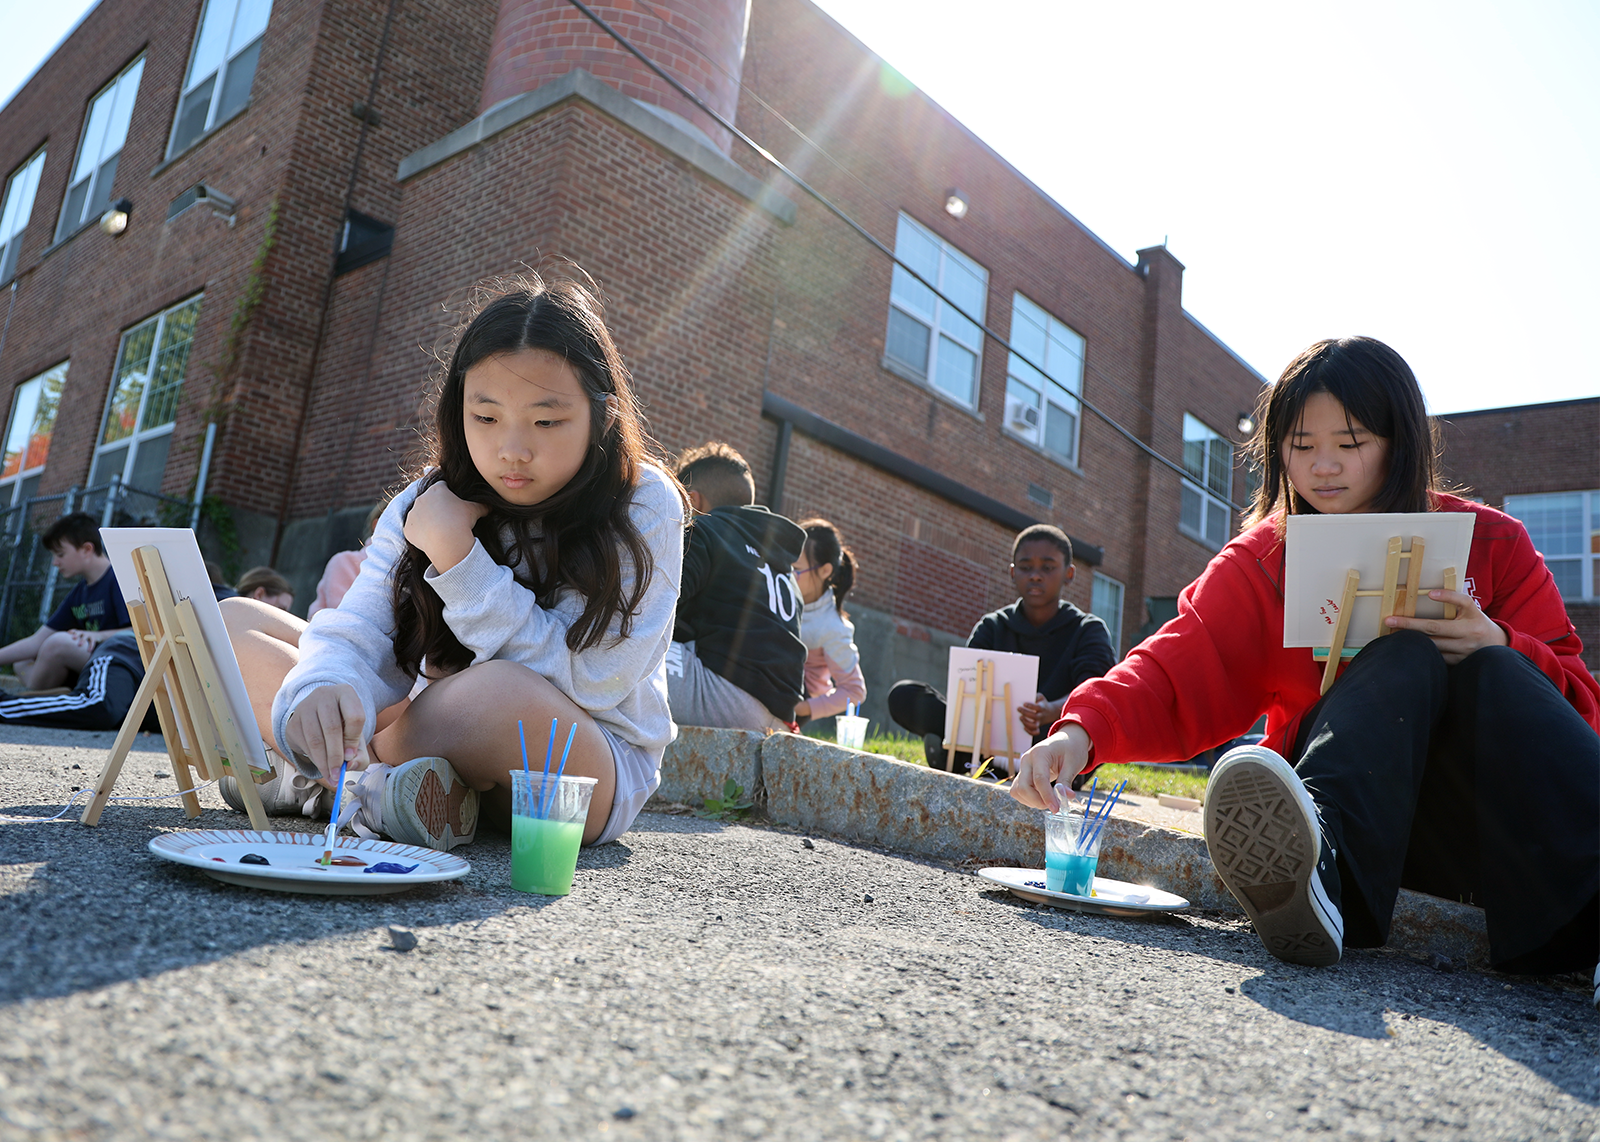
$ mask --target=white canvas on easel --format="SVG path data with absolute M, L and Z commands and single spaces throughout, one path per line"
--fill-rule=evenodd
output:
M 188 816 L 200 812 L 189 771 L 192 767 L 205 781 L 228 775 L 236 776 L 253 828 L 264 829 L 268 822 L 253 784 L 273 774 L 240 670 L 193 531 L 173 528 L 103 528 L 100 535 L 128 608 L 146 672 L 81 821 L 96 825 L 145 711 L 154 704 Z
M 982 756 L 1019 757 L 1032 743 L 1031 735 L 1023 728 L 1018 706 L 1033 701 L 1038 691 L 1038 656 L 965 647 L 952 647 L 949 652 L 944 749 L 970 751 L 980 743 Z M 986 727 L 980 741 L 976 732 L 981 718 Z
M 1349 572 L 1358 571 L 1362 589 L 1345 619 L 1343 647 L 1347 652 L 1380 637 L 1384 585 L 1405 592 L 1407 612 L 1422 618 L 1445 618 L 1445 605 L 1427 598 L 1426 591 L 1443 585 L 1446 569 L 1454 569 L 1456 583 L 1463 583 L 1476 516 L 1469 512 L 1431 512 L 1334 515 L 1291 515 L 1287 518 L 1283 647 L 1329 647 L 1340 624 L 1342 600 Z M 1386 584 L 1389 544 L 1398 536 L 1406 553 L 1418 539 L 1426 546 L 1419 568 L 1404 568 L 1400 584 Z

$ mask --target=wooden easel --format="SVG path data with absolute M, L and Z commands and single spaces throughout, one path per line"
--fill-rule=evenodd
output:
M 1428 590 L 1441 589 L 1453 591 L 1457 589 L 1457 568 L 1444 568 L 1442 588 L 1415 587 L 1412 582 L 1419 577 L 1425 550 L 1423 537 L 1412 536 L 1410 550 L 1403 550 L 1401 536 L 1389 538 L 1383 589 L 1359 590 L 1360 573 L 1354 569 L 1348 571 L 1331 643 L 1328 649 L 1320 691 L 1325 694 L 1334 681 L 1341 660 L 1355 651 L 1347 651 L 1344 645 L 1355 600 L 1361 597 L 1381 597 L 1377 636 L 1382 637 L 1393 632 L 1384 621 L 1392 615 L 1415 617 L 1417 598 Z M 1451 620 L 1457 613 L 1454 605 L 1445 603 L 1444 617 Z M 1402 583 L 1399 578 L 1400 561 L 1407 561 L 1406 581 Z M 1313 658 L 1320 659 L 1324 652 L 1318 647 L 1313 653 Z
M 80 820 L 86 826 L 96 825 L 146 713 L 153 701 L 188 818 L 200 814 L 191 768 L 204 782 L 235 775 L 253 829 L 266 830 L 269 826 L 255 782 L 272 776 L 251 767 L 242 728 L 236 724 L 208 645 L 190 600 L 175 598 L 156 546 L 137 548 L 132 555 L 143 603 L 130 605 L 129 611 L 146 673 L 114 743 L 91 800 Z
M 973 691 L 969 694 L 965 677 L 959 680 L 953 701 L 954 715 L 950 737 L 942 744 L 953 765 L 954 752 L 964 747 L 957 746 L 965 703 L 970 697 L 974 704 L 974 741 L 971 746 L 972 768 L 976 770 L 984 752 L 985 740 L 991 727 L 993 702 L 1003 700 L 1007 715 L 1005 722 L 1006 749 L 992 749 L 990 757 L 1006 757 L 1012 763 L 1021 755 L 1014 747 L 1010 712 L 1013 708 L 1010 681 L 1005 684 L 1001 696 L 994 692 L 994 662 L 980 658 L 976 665 L 976 675 Z

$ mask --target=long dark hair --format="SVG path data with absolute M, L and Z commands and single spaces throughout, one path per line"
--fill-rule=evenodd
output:
M 642 464 L 653 458 L 627 371 L 604 323 L 598 294 L 573 280 L 549 281 L 531 273 L 479 287 L 437 387 L 434 426 L 427 443 L 423 489 L 442 479 L 456 496 L 491 509 L 472 529 L 494 561 L 520 571 L 544 606 L 560 588 L 577 590 L 585 607 L 565 635 L 572 652 L 600 645 L 613 621 L 619 619 L 619 637 L 625 638 L 654 571 L 652 555 L 628 513 Z M 580 470 L 564 487 L 534 506 L 508 504 L 478 471 L 470 456 L 464 428 L 464 379 L 471 367 L 492 357 L 531 349 L 556 354 L 571 366 L 589 400 L 591 440 Z M 445 623 L 441 599 L 424 580 L 428 557 L 409 542 L 392 573 L 396 662 L 415 677 L 425 657 L 430 675 L 439 676 L 464 669 L 474 657 Z M 631 590 L 624 587 L 625 565 L 636 572 Z
M 844 545 L 836 527 L 825 519 L 811 518 L 800 522 L 799 526 L 806 532 L 808 537 L 805 547 L 805 557 L 810 565 L 831 564 L 834 569 L 823 585 L 832 590 L 836 609 L 841 616 L 847 616 L 844 606 L 845 598 L 853 586 L 858 564 L 850 549 Z
M 1320 340 L 1301 352 L 1286 368 L 1277 382 L 1262 392 L 1257 411 L 1258 427 L 1248 447 L 1251 459 L 1262 475 L 1249 520 L 1252 524 L 1281 511 L 1287 514 L 1319 514 L 1291 487 L 1282 458 L 1282 444 L 1298 425 L 1308 397 L 1325 392 L 1341 402 L 1348 422 L 1356 422 L 1389 444 L 1387 479 L 1370 506 L 1373 512 L 1418 512 L 1431 510 L 1437 485 L 1437 443 L 1416 377 L 1402 357 L 1386 344 L 1366 336 Z

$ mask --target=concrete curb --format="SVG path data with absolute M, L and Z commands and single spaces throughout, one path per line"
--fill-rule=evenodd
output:
M 657 801 L 696 805 L 721 794 L 730 777 L 750 796 L 758 813 L 775 823 L 949 863 L 1038 866 L 1044 842 L 1039 813 L 1022 807 L 1001 788 L 798 735 L 680 727 L 678 739 L 666 750 Z M 1203 909 L 1240 911 L 1214 871 L 1202 837 L 1142 821 L 1119 811 L 1108 824 L 1099 867 L 1103 875 L 1173 891 Z M 1413 954 L 1445 956 L 1456 964 L 1484 964 L 1489 953 L 1482 909 L 1402 890 L 1394 914 L 1388 946 Z

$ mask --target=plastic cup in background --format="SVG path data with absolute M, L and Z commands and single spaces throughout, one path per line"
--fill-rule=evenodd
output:
M 1100 837 L 1095 833 L 1092 816 L 1088 825 L 1093 839 L 1080 850 L 1079 839 L 1085 826 L 1083 814 L 1079 808 L 1064 806 L 1060 813 L 1045 813 L 1046 852 L 1045 856 L 1046 886 L 1048 890 L 1086 897 L 1091 895 L 1100 845 Z
M 565 895 L 570 893 L 590 802 L 597 780 L 587 777 L 550 775 L 511 769 L 513 801 L 512 832 L 512 883 L 515 890 L 545 895 Z M 539 807 L 542 796 L 548 799 L 545 816 L 540 818 Z M 553 788 L 548 794 L 544 793 L 547 784 Z
M 836 743 L 842 747 L 859 750 L 863 749 L 868 722 L 867 717 L 841 714 L 836 716 Z

